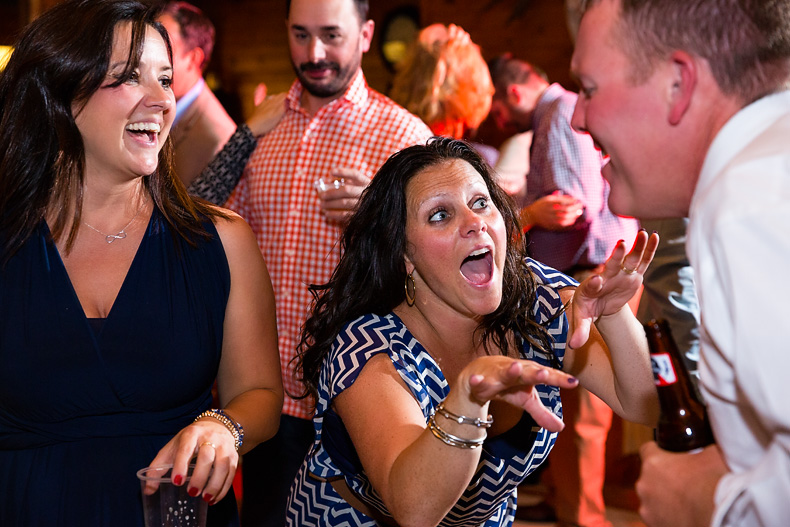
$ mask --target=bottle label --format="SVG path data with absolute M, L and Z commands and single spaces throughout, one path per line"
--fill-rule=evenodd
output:
M 674 370 L 671 359 L 669 354 L 665 353 L 658 353 L 656 354 L 651 354 L 651 362 L 655 384 L 657 386 L 667 386 L 673 384 L 678 380 Z

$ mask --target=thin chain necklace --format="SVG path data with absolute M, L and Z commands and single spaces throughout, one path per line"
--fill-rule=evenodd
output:
M 107 243 L 110 244 L 117 240 L 121 240 L 127 237 L 127 233 L 125 231 L 134 221 L 140 213 L 143 207 L 141 205 L 137 212 L 129 222 L 119 231 L 115 234 L 107 234 L 94 227 L 83 220 L 84 224 L 91 229 L 104 236 Z

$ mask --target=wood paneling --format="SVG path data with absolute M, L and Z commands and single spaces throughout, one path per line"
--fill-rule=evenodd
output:
M 568 86 L 572 86 L 568 72 L 572 50 L 572 44 L 566 25 L 564 2 L 557 0 L 482 0 L 474 2 L 466 0 L 421 0 L 424 24 L 436 23 L 455 23 L 468 31 L 474 42 L 480 45 L 485 58 L 489 59 L 504 52 L 512 52 L 515 56 L 532 62 L 546 71 L 552 81 L 556 81 Z
M 379 26 L 391 10 L 406 5 L 419 7 L 422 25 L 438 22 L 458 24 L 468 31 L 474 41 L 480 45 L 486 59 L 510 50 L 517 56 L 532 61 L 547 71 L 551 79 L 572 87 L 568 74 L 568 69 L 572 47 L 566 26 L 563 1 L 554 0 L 371 0 L 370 16 Z M 223 97 L 231 106 L 240 105 L 239 119 L 248 113 L 252 105 L 252 93 L 258 83 L 265 82 L 272 93 L 287 89 L 293 79 L 286 38 L 284 0 L 193 0 L 215 23 L 217 30 L 217 45 L 209 71 L 217 81 Z M 393 76 L 379 55 L 379 32 L 375 32 L 371 51 L 363 58 L 363 67 L 370 86 L 387 93 Z M 59 0 L 29 0 L 18 2 L 26 11 L 35 13 L 55 4 Z M 0 40 L 11 39 L 9 33 L 19 29 L 1 26 Z

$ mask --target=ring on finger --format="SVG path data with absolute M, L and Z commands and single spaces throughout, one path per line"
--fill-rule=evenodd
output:
M 621 270 L 625 273 L 629 275 L 633 274 L 637 272 L 637 269 L 630 269 L 625 266 L 625 264 L 622 264 L 621 266 Z
M 206 441 L 202 443 L 201 442 L 200 447 L 207 445 L 213 448 L 214 449 L 216 449 L 216 445 L 211 442 L 207 441 Z
M 625 273 L 629 275 L 633 274 L 637 272 L 637 269 L 630 269 L 625 266 L 625 265 L 621 265 L 621 270 Z

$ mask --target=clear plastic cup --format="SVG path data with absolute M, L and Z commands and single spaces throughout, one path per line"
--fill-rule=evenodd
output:
M 193 464 L 189 466 L 188 473 L 183 484 L 179 486 L 173 485 L 171 477 L 172 465 L 143 468 L 136 473 L 141 482 L 145 527 L 205 527 L 208 503 L 203 500 L 201 495 L 193 497 L 187 493 L 192 472 L 194 468 Z M 146 496 L 145 487 L 147 481 L 158 481 L 159 487 L 155 493 Z
M 325 181 L 321 176 L 314 182 L 314 186 L 317 192 L 321 193 L 333 188 L 338 189 L 345 186 L 344 177 L 334 177 L 330 180 Z

